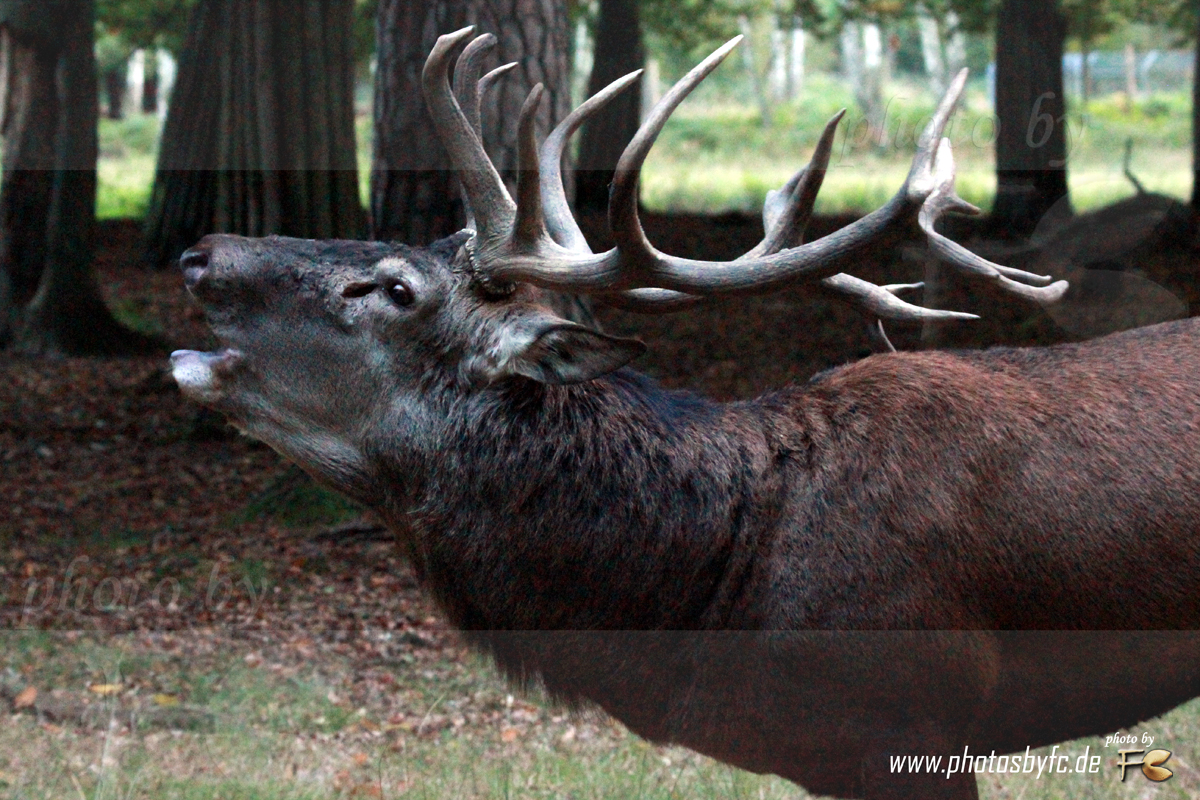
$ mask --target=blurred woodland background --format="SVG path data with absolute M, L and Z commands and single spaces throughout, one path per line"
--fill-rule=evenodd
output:
M 463 225 L 457 186 L 426 115 L 419 72 L 438 35 L 472 24 L 499 37 L 495 59 L 519 64 L 485 99 L 485 146 L 507 178 L 513 177 L 518 109 L 534 82 L 547 85 L 540 134 L 608 81 L 640 68 L 644 79 L 578 135 L 570 175 L 581 225 L 595 247 L 605 244 L 607 187 L 617 158 L 645 111 L 690 67 L 735 34 L 747 40 L 673 115 L 648 160 L 641 185 L 644 229 L 659 249 L 688 258 L 733 259 L 760 240 L 762 199 L 806 163 L 825 121 L 847 107 L 809 234 L 819 237 L 882 205 L 904 180 L 920 131 L 952 75 L 969 67 L 967 93 L 948 131 L 959 167 L 958 192 L 987 213 L 944 221 L 946 233 L 989 259 L 1071 281 L 1064 302 L 1048 310 L 945 273 L 917 242 L 863 264 L 854 274 L 877 283 L 924 281 L 922 304 L 979 313 L 970 325 L 897 325 L 887 333 L 899 349 L 1059 343 L 1197 313 L 1200 307 L 1195 46 L 1200 17 L 1192 0 L 162 0 L 0 0 L 0 798 L 181 798 L 804 798 L 782 780 L 737 771 L 683 750 L 649 745 L 598 713 L 557 707 L 535 694 L 517 695 L 446 626 L 380 525 L 352 503 L 320 488 L 264 446 L 235 433 L 220 416 L 185 403 L 166 370 L 167 351 L 215 346 L 174 265 L 180 253 L 206 233 L 388 239 L 423 245 Z M 635 366 L 667 386 L 695 389 L 722 400 L 746 398 L 873 352 L 860 316 L 818 292 L 799 288 L 650 318 L 595 308 L 603 329 L 651 344 Z M 1200 798 L 1200 702 L 1136 728 L 1173 752 L 1171 782 L 1115 781 L 1115 751 L 1096 738 L 1064 744 L 1059 752 L 1104 754 L 1105 770 L 1094 776 L 981 776 L 983 798 Z
M 1109 204 L 1137 190 L 1122 174 L 1127 158 L 1143 190 L 1187 201 L 1193 192 L 1193 88 L 1196 9 L 1188 0 L 596 0 L 442 0 L 418 4 L 388 0 L 2 0 L 0 7 L 4 148 L 0 211 L 0 339 L 30 351 L 123 352 L 146 345 L 107 320 L 88 276 L 90 217 L 139 219 L 143 227 L 145 263 L 161 269 L 202 234 L 213 231 L 322 237 L 385 237 L 420 245 L 458 228 L 462 214 L 440 147 L 431 134 L 417 82 L 421 63 L 437 34 L 471 22 L 500 35 L 499 56 L 521 65 L 484 103 L 486 142 L 501 170 L 513 169 L 516 112 L 532 82 L 547 84 L 542 131 L 585 97 L 624 72 L 644 68 L 644 80 L 577 137 L 575 189 L 580 214 L 603 213 L 611 168 L 642 114 L 678 76 L 719 43 L 741 32 L 747 42 L 672 119 L 648 162 L 642 200 L 651 212 L 757 213 L 765 194 L 804 162 L 825 119 L 848 107 L 817 212 L 863 213 L 883 203 L 906 172 L 915 136 L 953 72 L 967 66 L 972 81 L 950 134 L 960 166 L 959 193 L 992 213 L 992 237 L 1029 237 L 1040 223 Z

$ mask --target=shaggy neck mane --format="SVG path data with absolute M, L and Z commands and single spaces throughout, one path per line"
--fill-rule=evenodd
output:
M 748 404 L 717 404 L 684 392 L 666 391 L 632 371 L 622 370 L 602 379 L 574 386 L 548 386 L 518 378 L 454 402 L 450 408 L 444 438 L 421 466 L 425 481 L 416 507 L 406 515 L 415 567 L 454 623 L 467 631 L 524 630 L 698 629 L 725 626 L 737 609 L 757 536 L 778 498 L 764 495 L 764 473 L 771 464 L 761 415 Z

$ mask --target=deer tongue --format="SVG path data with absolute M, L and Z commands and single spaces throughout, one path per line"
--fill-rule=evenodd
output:
M 171 353 L 172 375 L 184 393 L 197 399 L 206 399 L 218 389 L 219 373 L 228 371 L 242 356 L 237 350 L 223 349 L 216 352 L 206 352 L 190 350 L 178 350 Z

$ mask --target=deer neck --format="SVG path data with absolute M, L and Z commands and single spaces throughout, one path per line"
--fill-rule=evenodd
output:
M 548 386 L 518 379 L 451 403 L 437 441 L 412 466 L 424 479 L 405 508 L 391 508 L 390 521 L 404 533 L 417 572 L 456 624 L 468 630 L 513 629 L 691 628 L 723 625 L 734 608 L 765 509 L 775 504 L 763 496 L 763 474 L 771 462 L 760 414 L 753 404 L 718 404 L 687 393 L 664 390 L 638 374 L 625 369 L 605 378 L 576 386 Z

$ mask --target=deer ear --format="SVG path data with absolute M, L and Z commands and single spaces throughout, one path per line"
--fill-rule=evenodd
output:
M 573 323 L 552 324 L 543 329 L 525 346 L 508 360 L 506 372 L 521 375 L 546 384 L 567 384 L 585 382 L 609 373 L 625 365 L 645 352 L 646 345 L 639 340 L 609 336 Z

